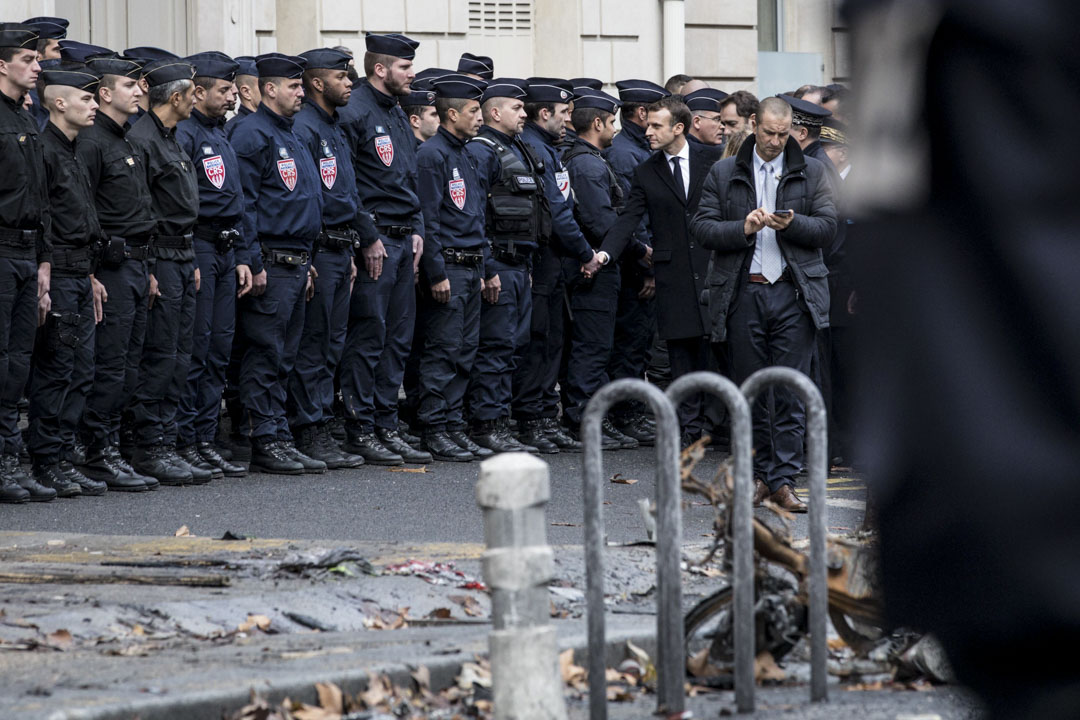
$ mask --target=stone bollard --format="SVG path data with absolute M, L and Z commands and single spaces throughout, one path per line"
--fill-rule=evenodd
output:
M 476 491 L 479 505 L 483 508 L 486 549 L 483 560 L 484 579 L 492 591 L 492 632 L 489 639 L 495 720 L 566 720 L 567 716 L 560 673 L 555 629 L 550 626 L 550 600 L 547 586 L 554 572 L 553 552 L 546 542 L 545 508 L 550 496 L 548 467 L 545 462 L 526 453 L 504 453 L 482 462 Z

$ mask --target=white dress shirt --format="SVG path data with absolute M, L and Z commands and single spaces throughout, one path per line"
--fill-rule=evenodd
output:
M 782 152 L 771 161 L 767 162 L 761 158 L 755 148 L 752 154 L 756 193 L 759 206 L 771 213 L 776 211 L 777 207 L 766 207 L 764 202 L 765 194 L 764 181 L 765 175 L 764 168 L 775 176 L 778 188 L 780 178 L 783 173 L 783 165 L 784 153 Z M 768 227 L 759 232 L 749 272 L 753 274 L 761 274 L 761 256 L 762 252 L 761 233 L 766 232 L 776 233 Z M 786 268 L 786 261 L 782 260 L 781 264 L 782 268 Z
M 669 169 L 674 174 L 674 165 L 673 158 L 677 157 L 680 158 L 679 165 L 684 187 L 684 197 L 689 199 L 690 171 L 690 160 L 689 141 L 684 141 L 682 149 L 674 155 L 670 154 L 665 151 L 665 155 Z

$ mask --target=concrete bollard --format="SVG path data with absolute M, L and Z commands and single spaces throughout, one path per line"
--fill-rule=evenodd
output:
M 476 489 L 478 503 L 484 511 L 485 540 L 487 547 L 483 560 L 484 579 L 492 591 L 492 632 L 489 639 L 495 720 L 566 720 L 567 716 L 560 673 L 555 631 L 550 624 L 550 600 L 547 586 L 554 573 L 553 550 L 547 545 L 545 508 L 550 496 L 548 465 L 527 453 L 504 453 L 483 461 Z

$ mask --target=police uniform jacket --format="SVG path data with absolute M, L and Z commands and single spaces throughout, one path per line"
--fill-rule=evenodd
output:
M 530 147 L 544 166 L 542 179 L 551 214 L 553 240 L 557 242 L 562 254 L 568 257 L 576 258 L 583 263 L 589 262 L 595 253 L 581 231 L 574 218 L 574 202 L 570 182 L 569 173 L 561 161 L 555 146 L 558 138 L 545 130 L 534 122 L 527 122 L 521 139 Z
M 42 143 L 33 119 L 22 106 L 21 98 L 13 99 L 0 92 L 0 156 L 3 160 L 3 169 L 0 173 L 0 229 L 47 231 L 50 220 L 48 210 L 48 192 L 44 167 Z M 46 232 L 39 232 L 35 250 L 38 262 L 47 262 L 49 250 Z M 14 240 L 0 239 L 0 244 L 21 243 Z
M 485 141 L 473 139 L 466 144 L 466 149 L 476 162 L 479 176 L 485 196 L 502 180 L 503 170 L 497 150 Z M 511 150 L 526 168 L 532 169 L 532 162 L 527 156 L 528 152 L 522 145 L 519 138 L 513 138 L 485 124 L 481 127 L 478 135 Z M 537 248 L 537 242 L 520 234 L 514 234 L 515 253 L 530 254 Z M 491 234 L 491 217 L 487 217 L 488 230 Z M 498 242 L 495 237 L 488 237 L 494 243 Z M 485 212 L 492 212 L 489 205 Z M 534 228 L 535 233 L 539 234 L 539 228 Z M 536 192 L 542 192 L 541 188 L 537 187 Z
M 256 275 L 264 269 L 260 243 L 284 250 L 310 252 L 321 229 L 323 200 L 317 171 L 306 146 L 295 133 L 293 119 L 277 115 L 262 103 L 257 111 L 244 119 L 231 139 L 238 157 L 245 200 L 244 229 L 242 233 L 246 246 L 237 250 L 236 263 L 248 265 Z
M 425 219 L 421 212 L 417 191 L 417 144 L 410 125 L 396 98 L 378 91 L 365 79 L 361 79 L 353 89 L 347 107 L 339 109 L 340 119 L 350 139 L 360 200 L 364 209 L 375 215 L 377 225 L 411 225 L 413 232 L 426 240 Z M 367 245 L 375 240 L 367 239 Z
M 485 260 L 480 266 L 482 277 L 488 278 L 485 267 L 490 256 L 490 248 L 485 238 L 484 215 L 486 197 L 474 159 L 465 149 L 466 143 L 441 126 L 435 135 L 422 145 L 418 154 L 419 190 L 423 211 L 427 226 L 422 263 L 425 275 L 432 286 L 447 278 L 442 250 L 451 249 L 482 252 Z
M 53 273 L 63 273 L 72 263 L 62 256 L 69 250 L 86 249 L 85 259 L 80 262 L 86 266 L 86 273 L 90 272 L 89 248 L 103 236 L 93 201 L 93 194 L 85 165 L 76 154 L 77 137 L 74 143 L 50 121 L 42 135 L 45 171 L 48 182 L 50 209 L 52 220 L 48 234 L 52 250 Z
M 705 182 L 698 210 L 690 226 L 692 239 L 713 251 L 708 279 L 708 304 L 712 341 L 726 341 L 727 319 L 732 302 L 746 282 L 756 243 L 756 235 L 744 235 L 745 216 L 762 205 L 757 197 L 752 155 L 756 144 L 748 139 L 735 157 L 722 160 L 713 165 Z M 777 241 L 793 279 L 816 327 L 821 329 L 829 326 L 828 271 L 821 251 L 830 245 L 835 235 L 837 221 L 832 187 L 822 163 L 812 158 L 806 158 L 793 137 L 789 139 L 784 151 L 784 172 L 777 186 L 776 209 L 792 209 L 796 214 L 787 229 L 776 232 Z
M 604 238 L 614 224 L 623 204 L 622 188 L 609 165 L 602 157 L 599 149 L 579 137 L 567 155 L 567 165 L 576 201 L 576 217 L 583 232 L 593 247 L 599 248 Z
M 228 119 L 225 125 L 225 132 L 227 137 L 231 140 L 239 123 L 252 114 L 254 113 L 244 105 L 240 105 L 232 118 Z
M 153 231 L 155 225 L 143 156 L 137 152 L 125 135 L 125 130 L 103 112 L 98 111 L 94 125 L 80 131 L 76 151 L 86 166 L 92 188 L 99 221 L 105 235 L 145 242 Z
M 343 226 L 348 226 L 359 234 L 361 245 L 366 247 L 378 239 L 378 234 L 372 219 L 364 209 L 359 197 L 352 155 L 346 134 L 337 115 L 330 115 L 315 103 L 305 101 L 300 111 L 295 117 L 294 130 L 305 145 L 317 168 L 324 199 L 323 222 L 326 227 L 337 229 Z
M 192 233 L 199 211 L 199 194 L 195 171 L 190 158 L 176 141 L 176 128 L 166 128 L 154 112 L 148 112 L 134 124 L 129 134 L 132 144 L 143 155 L 156 223 L 155 237 L 163 240 L 161 245 L 155 240 L 154 257 L 181 262 L 195 260 L 193 244 L 189 241 L 184 247 L 175 247 L 170 238 L 178 238 Z
M 210 118 L 195 109 L 190 117 L 177 125 L 176 140 L 191 160 L 195 168 L 199 200 L 198 224 L 200 228 L 215 232 L 228 229 L 239 229 L 244 209 L 244 198 L 238 160 L 232 145 L 227 138 L 222 118 Z
M 652 156 L 653 152 L 645 135 L 645 130 L 635 123 L 624 122 L 619 133 L 614 138 L 611 146 L 603 151 L 604 156 L 622 182 L 624 192 L 628 198 L 635 169 Z M 637 291 L 641 289 L 644 277 L 654 275 L 654 270 L 643 267 L 639 263 L 624 262 L 622 266 L 623 287 Z M 636 232 L 639 243 L 652 245 L 651 225 L 648 212 L 642 218 Z

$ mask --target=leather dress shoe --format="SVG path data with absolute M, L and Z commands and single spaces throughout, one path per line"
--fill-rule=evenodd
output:
M 283 475 L 302 475 L 305 471 L 304 466 L 293 458 L 277 438 L 255 439 L 251 447 L 251 459 L 249 471 Z
M 423 440 L 423 447 L 437 460 L 456 462 L 469 462 L 475 459 L 474 455 L 460 446 L 444 431 L 425 433 Z
M 463 449 L 469 452 L 476 458 L 481 459 L 493 456 L 495 452 L 488 448 L 481 447 L 470 439 L 465 432 L 459 429 L 445 431 L 449 438 Z
M 342 447 L 343 451 L 362 456 L 366 464 L 385 466 L 395 466 L 404 464 L 404 457 L 383 445 L 374 432 L 370 430 L 366 432 L 349 432 L 347 441 Z
M 244 477 L 248 474 L 246 469 L 243 466 L 233 463 L 230 458 L 224 457 L 216 446 L 209 442 L 198 442 L 195 447 L 205 463 L 216 468 L 221 471 L 224 477 Z
M 569 434 L 559 425 L 555 418 L 544 418 L 541 421 L 545 437 L 553 443 L 560 451 L 575 452 L 582 452 L 582 445 L 580 441 Z
M 200 485 L 209 483 L 213 478 L 213 472 L 199 465 L 195 465 L 189 462 L 177 453 L 176 449 L 170 446 L 166 448 L 166 457 L 171 464 L 181 469 L 188 471 L 192 478 L 190 484 Z
M 621 449 L 633 449 L 639 447 L 640 443 L 634 438 L 623 433 L 616 428 L 609 418 L 605 417 L 602 422 L 601 426 L 603 435 L 614 439 L 618 441 Z
M 125 473 L 143 482 L 147 490 L 153 491 L 160 488 L 160 483 L 156 478 L 138 473 L 123 457 L 118 447 L 110 444 L 105 447 L 104 453 L 112 462 L 117 467 Z
M 90 496 L 100 496 L 105 494 L 108 488 L 105 483 L 89 478 L 82 473 L 68 460 L 60 460 L 59 467 L 62 473 L 72 482 L 76 483 L 81 489 L 83 495 Z
M 106 446 L 97 446 L 88 448 L 86 462 L 78 468 L 87 477 L 105 484 L 109 490 L 121 492 L 142 492 L 148 489 L 146 484 L 140 476 L 127 472 L 106 453 Z
M 791 485 L 786 484 L 769 496 L 769 501 L 777 505 L 788 512 L 795 513 L 806 513 L 808 510 L 806 504 L 801 501 L 794 492 Z
M 77 497 L 83 493 L 80 486 L 68 478 L 62 471 L 58 462 L 54 462 L 44 465 L 35 465 L 32 470 L 33 479 L 37 484 L 55 491 L 56 497 L 65 498 Z
M 754 484 L 753 507 L 761 507 L 763 502 L 770 494 L 768 487 L 761 479 L 760 477 L 756 477 Z
M 58 496 L 54 489 L 41 485 L 30 475 L 23 470 L 17 454 L 5 454 L 0 459 L 0 466 L 3 476 L 10 477 L 20 488 L 28 493 L 28 502 L 48 502 L 53 500 Z
M 526 420 L 518 422 L 518 428 L 515 437 L 519 442 L 528 447 L 532 447 L 541 454 L 558 454 L 559 446 L 546 436 L 543 420 Z
M 189 445 L 176 449 L 176 454 L 185 462 L 190 466 L 211 473 L 211 479 L 220 479 L 224 477 L 223 471 L 205 460 L 195 445 Z
M 30 493 L 18 483 L 16 476 L 11 471 L 9 465 L 9 458 L 13 459 L 16 466 L 18 465 L 18 459 L 16 455 L 4 455 L 0 460 L 0 503 L 17 504 L 26 502 L 30 500 Z
M 376 427 L 375 432 L 382 445 L 388 450 L 401 456 L 407 463 L 416 464 L 425 464 L 433 461 L 433 457 L 429 452 L 415 448 L 402 434 L 400 430 L 390 430 Z
M 161 485 L 178 486 L 193 484 L 193 475 L 186 467 L 175 465 L 170 459 L 168 449 L 162 445 L 155 445 L 144 448 L 137 448 L 132 455 L 131 466 L 138 474 L 156 479 Z
M 328 468 L 326 463 L 320 460 L 315 459 L 299 451 L 292 440 L 280 440 L 281 445 L 288 454 L 290 458 L 301 464 L 304 468 L 305 473 L 310 474 L 322 474 L 326 472 Z

